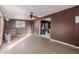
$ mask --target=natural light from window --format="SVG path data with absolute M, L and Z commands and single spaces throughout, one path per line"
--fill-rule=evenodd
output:
M 16 28 L 25 28 L 25 21 L 16 21 Z

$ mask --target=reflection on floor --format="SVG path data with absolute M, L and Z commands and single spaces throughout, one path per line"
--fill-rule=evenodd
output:
M 50 39 L 50 34 L 41 34 L 40 36 Z
M 48 54 L 49 53 L 50 54 L 55 53 L 59 54 L 57 53 L 79 53 L 79 49 L 74 48 L 60 43 L 58 43 L 54 41 L 51 42 L 48 38 L 46 41 L 46 38 L 31 35 L 31 36 L 26 39 L 22 40 L 22 41 L 12 48 L 8 50 L 7 47 L 6 48 L 7 50 L 1 50 L 0 53 L 5 53 L 16 54 L 16 53 L 20 54 L 24 53 L 23 54 L 29 53 L 27 54 L 31 53 L 29 54 L 36 54 L 36 53 L 40 54 L 40 53 L 44 54 L 44 53 Z

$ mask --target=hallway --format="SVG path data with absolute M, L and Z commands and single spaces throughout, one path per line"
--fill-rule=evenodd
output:
M 54 41 L 51 42 L 49 39 L 37 36 L 35 36 L 31 35 L 31 36 L 26 39 L 25 39 L 12 48 L 13 49 L 8 50 L 4 50 L 0 51 L 0 53 L 13 54 L 17 54 L 15 53 L 20 54 L 38 54 L 36 53 L 41 54 L 50 54 L 53 53 L 51 54 L 55 53 L 53 54 L 58 53 L 56 54 L 62 53 L 60 54 L 65 53 L 70 53 L 68 54 L 75 53 L 79 53 L 79 49 L 74 48 L 63 44 L 58 43 Z M 7 48 L 7 47 L 6 46 L 6 48 Z

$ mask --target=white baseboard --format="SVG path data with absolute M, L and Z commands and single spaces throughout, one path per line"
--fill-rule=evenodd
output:
M 3 50 L 10 50 L 11 49 L 22 41 L 26 39 L 27 38 L 33 34 L 27 34 L 27 35 L 14 42 L 13 42 L 7 46 L 6 47 L 5 46 Z
M 79 49 L 79 47 L 76 46 L 71 44 L 60 41 L 54 39 L 50 39 L 51 42 L 55 41 L 55 42 L 66 45 L 74 48 Z
M 67 43 L 60 41 L 53 39 L 46 38 L 49 39 L 51 42 L 55 42 L 65 45 L 78 49 L 79 49 L 79 47 L 72 44 Z M 36 35 L 34 36 L 38 36 L 42 37 L 44 36 Z M 43 37 L 45 38 L 47 37 Z

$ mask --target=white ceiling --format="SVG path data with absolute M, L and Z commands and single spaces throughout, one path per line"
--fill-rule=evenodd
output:
M 74 5 L 2 5 L 1 4 L 0 9 L 2 12 L 5 18 L 16 19 L 21 19 L 30 20 L 30 16 L 29 18 L 30 12 L 33 12 L 36 16 L 41 17 L 55 13 L 60 11 L 76 6 Z

